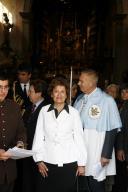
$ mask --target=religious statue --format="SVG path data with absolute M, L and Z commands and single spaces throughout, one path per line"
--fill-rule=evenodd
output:
M 10 24 L 9 21 L 8 17 L 6 13 L 3 13 L 3 21 L 4 19 L 3 28 L 3 35 L 4 39 L 3 37 L 3 42 L 1 46 L 1 51 L 2 49 L 5 54 L 10 54 L 8 53 L 12 50 L 10 46 L 10 30 L 13 26 L 13 24 Z
M 9 35 L 10 30 L 13 26 L 13 24 L 10 24 L 9 21 L 8 17 L 6 13 L 3 13 L 3 15 L 5 23 L 3 24 L 4 30 L 4 44 L 7 44 L 5 45 L 10 46 L 10 42 Z

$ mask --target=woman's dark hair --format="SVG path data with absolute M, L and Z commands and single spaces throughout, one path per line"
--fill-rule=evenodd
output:
M 64 86 L 66 90 L 67 98 L 69 98 L 69 84 L 67 80 L 65 78 L 61 77 L 56 77 L 58 78 L 54 78 L 51 82 L 49 86 L 48 91 L 49 95 L 51 95 L 53 91 L 53 89 L 57 86 Z
M 126 82 L 127 83 L 122 83 L 120 86 L 120 91 L 128 89 L 128 83 Z

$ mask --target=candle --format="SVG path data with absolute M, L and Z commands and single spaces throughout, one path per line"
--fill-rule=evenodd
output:
M 70 106 L 72 103 L 72 66 L 71 66 L 70 79 Z

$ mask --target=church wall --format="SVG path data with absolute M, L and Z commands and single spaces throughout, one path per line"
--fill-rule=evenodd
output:
M 127 0 L 123 0 L 122 3 L 123 4 L 118 4 L 117 15 L 116 15 L 117 17 L 115 25 L 115 51 L 114 68 L 114 77 L 115 81 L 119 82 L 121 81 L 122 73 L 127 69 L 128 69 L 128 36 L 128 2 Z
M 26 56 L 27 53 L 29 48 L 29 24 L 27 20 L 21 17 L 20 12 L 29 12 L 31 0 L 17 0 L 1 0 L 1 3 L 12 13 L 13 19 L 13 23 L 14 25 L 10 34 L 10 43 L 11 47 L 18 56 L 22 58 L 22 57 Z M 0 26 L 0 36 L 1 36 L 0 40 L 0 44 L 2 43 L 3 39 L 3 34 L 2 23 Z
M 128 0 L 112 0 L 115 10 L 111 9 L 110 8 L 110 12 L 106 21 L 106 29 L 105 36 L 106 34 L 104 56 L 107 61 L 105 67 L 105 71 L 106 79 L 110 78 L 111 81 L 116 82 L 120 82 L 121 76 L 124 71 L 128 68 L 128 53 L 127 49 L 128 45 Z M 27 58 L 27 56 L 29 57 L 31 53 L 30 52 L 31 49 L 30 44 L 30 40 L 31 32 L 29 27 L 30 27 L 31 18 L 30 9 L 31 11 L 32 0 L 1 0 L 1 1 L 13 15 L 13 20 L 14 28 L 13 26 L 12 31 L 10 34 L 10 40 L 11 46 L 14 51 L 18 56 Z M 0 45 L 2 44 L 3 40 L 3 27 L 1 23 L 0 25 Z M 110 73 L 109 73 L 111 70 L 111 66 L 112 68 L 112 77 L 108 77 Z M 22 13 L 22 17 L 21 15 L 20 13 Z M 106 76 L 106 72 L 107 70 L 107 74 Z M 27 14 L 24 13 L 29 13 Z

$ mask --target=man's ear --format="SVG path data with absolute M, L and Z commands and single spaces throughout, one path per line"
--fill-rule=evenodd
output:
M 39 91 L 38 94 L 41 98 L 42 94 L 41 91 L 40 93 Z
M 30 72 L 29 75 L 29 80 L 31 78 L 32 74 Z

